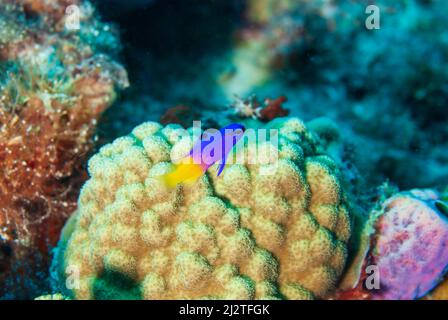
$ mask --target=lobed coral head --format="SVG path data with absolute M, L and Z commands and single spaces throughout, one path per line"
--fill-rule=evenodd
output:
M 350 231 L 350 220 L 346 202 L 338 177 L 338 169 L 329 157 L 315 153 L 315 140 L 298 118 L 282 118 L 267 124 L 264 128 L 279 130 L 279 143 L 277 147 L 268 142 L 245 140 L 234 156 L 244 158 L 242 162 L 227 165 L 221 176 L 217 177 L 213 166 L 195 185 L 180 185 L 175 189 L 167 189 L 157 177 L 171 168 L 170 156 L 175 159 L 189 151 L 193 143 L 191 132 L 174 125 L 163 126 L 154 122 L 144 123 L 133 130 L 132 134 L 103 147 L 89 162 L 90 179 L 82 189 L 79 201 L 79 208 L 64 232 L 55 262 L 59 282 L 63 288 L 68 275 L 67 270 L 79 269 L 80 285 L 68 293 L 78 299 L 108 298 L 181 299 L 272 299 L 276 298 L 299 299 L 325 298 L 333 291 L 344 268 Z M 257 149 L 270 149 L 279 156 L 255 160 Z

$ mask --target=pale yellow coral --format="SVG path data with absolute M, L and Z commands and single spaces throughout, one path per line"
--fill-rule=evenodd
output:
M 35 300 L 68 300 L 70 299 L 66 297 L 61 294 L 57 293 L 58 294 L 52 294 L 40 296 L 34 299 Z
M 98 298 L 95 293 L 96 283 L 108 272 L 118 273 L 135 282 L 143 299 L 197 299 L 201 298 L 240 299 L 310 299 L 327 297 L 335 287 L 344 268 L 346 257 L 346 244 L 350 236 L 350 219 L 337 173 L 337 168 L 330 158 L 315 153 L 315 140 L 298 118 L 285 118 L 269 123 L 266 128 L 279 130 L 279 149 L 264 145 L 278 152 L 278 159 L 269 156 L 260 163 L 254 160 L 257 141 L 245 141 L 236 153 L 235 158 L 246 155 L 241 163 L 227 165 L 221 176 L 217 178 L 214 166 L 193 185 L 180 185 L 170 190 L 156 177 L 170 170 L 170 154 L 180 154 L 192 146 L 191 131 L 175 132 L 182 129 L 172 126 L 163 127 L 156 123 L 145 123 L 136 128 L 130 136 L 118 139 L 113 143 L 105 146 L 89 162 L 90 179 L 83 188 L 79 200 L 79 208 L 66 243 L 61 245 L 61 273 L 68 266 L 78 266 L 83 286 L 72 291 L 75 298 Z

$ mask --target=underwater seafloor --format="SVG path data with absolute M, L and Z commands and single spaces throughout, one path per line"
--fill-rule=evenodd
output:
M 444 0 L 126 0 L 0 0 L 0 299 L 343 299 L 347 300 L 448 299 L 448 169 L 448 2 Z M 242 149 L 250 160 L 236 164 L 227 164 L 219 177 L 213 167 L 195 181 L 168 188 L 156 177 L 168 173 L 173 166 L 173 155 L 181 156 L 192 148 L 192 121 L 201 121 L 202 128 L 222 128 L 235 122 L 249 129 L 274 129 L 278 131 L 277 158 L 263 163 L 249 162 L 256 152 L 271 147 L 258 140 L 245 142 Z M 260 172 L 275 164 L 275 174 L 266 176 Z

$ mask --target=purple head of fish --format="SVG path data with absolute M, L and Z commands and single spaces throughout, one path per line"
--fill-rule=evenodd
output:
M 199 141 L 194 146 L 190 152 L 189 156 L 193 158 L 194 163 L 200 164 L 205 171 L 215 163 L 221 163 L 218 172 L 218 176 L 220 175 L 225 165 L 227 156 L 233 148 L 244 135 L 245 127 L 240 124 L 234 123 L 218 130 L 214 129 L 206 130 Z

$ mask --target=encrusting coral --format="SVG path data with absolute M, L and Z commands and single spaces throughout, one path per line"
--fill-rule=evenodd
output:
M 278 298 L 297 299 L 325 298 L 334 290 L 345 265 L 348 241 L 351 231 L 347 201 L 338 179 L 338 170 L 330 158 L 316 152 L 314 137 L 298 118 L 278 118 L 262 128 L 278 129 L 278 148 L 270 141 L 244 139 L 233 156 L 243 161 L 228 164 L 220 177 L 216 177 L 214 165 L 195 185 L 179 185 L 174 189 L 168 189 L 158 177 L 171 169 L 170 159 L 177 159 L 188 152 L 193 145 L 192 130 L 186 131 L 175 125 L 162 126 L 154 122 L 145 123 L 135 128 L 131 134 L 103 147 L 89 162 L 89 173 L 91 177 L 82 189 L 77 212 L 66 225 L 54 262 L 54 275 L 60 291 L 77 299 L 126 298 L 161 299 L 264 299 Z M 65 280 L 73 280 L 73 275 L 79 275 L 79 283 L 74 282 L 73 290 L 67 293 Z M 263 151 L 271 150 L 269 157 Z
M 47 267 L 49 250 L 56 245 L 64 222 L 75 209 L 79 190 L 87 177 L 83 164 L 93 147 L 96 124 L 103 111 L 111 105 L 116 95 L 116 89 L 126 87 L 128 83 L 126 71 L 112 57 L 119 47 L 116 36 L 110 26 L 100 23 L 94 15 L 94 10 L 88 1 L 50 1 L 26 0 L 18 1 L 0 0 L 0 67 L 2 71 L 0 82 L 0 242 L 2 249 L 0 256 L 0 296 L 10 294 L 20 297 L 29 297 L 33 292 L 33 278 L 45 276 Z M 81 13 L 78 30 L 66 29 L 66 6 L 77 4 Z

